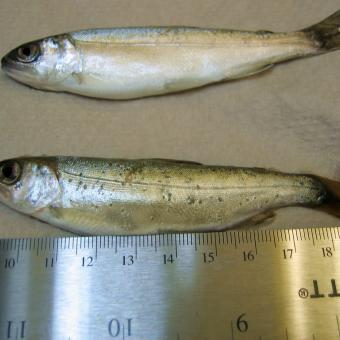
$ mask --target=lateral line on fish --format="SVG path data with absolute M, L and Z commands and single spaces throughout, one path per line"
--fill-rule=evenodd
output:
M 197 46 L 197 47 L 204 46 L 210 47 L 213 46 L 217 48 L 224 48 L 229 47 L 233 45 L 239 45 L 242 40 L 238 41 L 234 43 L 230 42 L 203 43 L 201 42 L 175 42 L 171 43 L 167 42 L 149 42 L 151 43 L 145 42 L 138 43 L 130 42 L 123 42 L 101 41 L 96 40 L 92 41 L 84 41 L 75 39 L 75 43 L 80 42 L 84 44 L 113 45 L 118 47 L 121 46 L 133 47 L 138 46 L 167 46 L 171 47 L 176 46 L 178 47 Z M 247 41 L 248 47 L 251 45 L 256 46 L 254 45 L 259 45 L 263 46 L 264 40 L 252 41 L 251 44 Z M 280 45 L 285 45 L 283 44 L 291 45 L 293 41 L 280 41 Z M 297 39 L 296 43 L 301 43 Z
M 81 179 L 84 179 L 92 181 L 100 181 L 102 182 L 120 184 L 121 186 L 132 185 L 141 186 L 164 187 L 169 187 L 179 189 L 188 189 L 207 190 L 223 190 L 230 189 L 228 190 L 238 189 L 242 189 L 246 186 L 209 186 L 210 187 L 199 185 L 199 189 L 197 189 L 197 185 L 184 185 L 161 183 L 154 183 L 126 181 L 122 181 L 111 179 L 107 179 L 88 176 L 75 174 L 70 173 L 64 170 L 58 170 L 58 172 L 70 176 Z M 271 185 L 251 186 L 247 185 L 246 188 L 249 189 L 275 188 L 283 187 L 287 187 L 296 188 L 301 186 L 299 185 L 287 185 L 281 184 L 279 185 Z

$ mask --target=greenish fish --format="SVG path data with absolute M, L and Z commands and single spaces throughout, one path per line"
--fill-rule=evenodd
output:
M 252 32 L 221 29 L 209 29 L 190 27 L 150 27 L 95 29 L 85 30 L 62 34 L 27 43 L 13 50 L 2 59 L 2 68 L 11 77 L 34 88 L 55 91 L 68 92 L 86 96 L 111 99 L 127 99 L 158 95 L 200 87 L 211 83 L 240 78 L 251 75 L 269 68 L 278 63 L 293 59 L 327 53 L 340 48 L 340 10 L 320 23 L 300 31 L 289 33 L 275 33 L 267 31 Z
M 252 219 L 259 220 L 268 215 L 270 211 L 287 206 L 302 206 L 320 209 L 340 217 L 339 197 L 340 186 L 337 182 L 310 175 L 288 174 L 264 169 L 215 166 L 209 166 L 189 162 L 153 159 L 130 160 L 65 157 L 41 158 L 19 158 L 0 162 L 0 201 L 14 209 L 56 226 L 76 233 L 95 234 L 116 234 L 120 235 L 219 230 L 243 224 Z

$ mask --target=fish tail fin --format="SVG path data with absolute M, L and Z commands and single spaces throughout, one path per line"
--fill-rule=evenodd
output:
M 325 196 L 322 202 L 316 209 L 337 217 L 340 218 L 340 182 L 317 176 L 318 181 L 322 184 L 325 190 Z
M 314 42 L 319 46 L 320 50 L 326 52 L 334 50 L 340 49 L 340 10 L 339 10 L 321 22 L 315 25 L 309 27 L 303 30 L 303 32 L 307 33 Z

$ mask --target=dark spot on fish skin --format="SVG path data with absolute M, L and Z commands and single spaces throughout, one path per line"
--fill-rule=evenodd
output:
M 72 183 L 73 179 L 72 180 L 71 178 L 67 180 L 69 181 L 67 182 Z
M 224 202 L 223 201 L 222 197 L 218 197 L 218 201 L 220 202 Z
M 113 203 L 110 203 L 109 206 L 112 207 L 113 207 Z
M 83 172 L 81 172 L 80 171 L 79 176 L 83 176 Z
M 200 190 L 200 186 L 198 185 L 196 185 L 196 189 L 199 190 Z
M 202 204 L 202 200 L 200 198 L 198 201 L 199 204 Z
M 275 198 L 279 198 L 279 194 L 277 194 L 276 193 Z
M 187 199 L 188 204 L 192 205 L 193 204 L 195 203 L 195 198 L 191 196 L 188 196 Z
M 87 189 L 87 185 L 85 184 L 83 188 L 84 188 L 85 191 Z
M 133 179 L 133 172 L 132 171 L 128 172 L 125 176 L 125 180 L 124 178 L 125 185 L 126 183 L 131 184 Z
M 172 193 L 170 192 L 163 192 L 162 197 L 163 195 L 163 200 L 166 201 L 171 202 Z M 163 188 L 162 192 L 164 190 Z

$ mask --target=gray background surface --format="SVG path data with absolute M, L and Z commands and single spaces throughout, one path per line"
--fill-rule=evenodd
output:
M 89 99 L 67 94 L 42 92 L 19 84 L 0 73 L 0 159 L 28 155 L 72 155 L 106 157 L 142 158 L 153 157 L 185 159 L 211 164 L 275 168 L 283 171 L 312 173 L 340 180 L 340 95 L 340 51 L 326 55 L 285 63 L 260 75 L 246 79 L 212 86 L 180 94 L 123 102 Z M 25 42 L 45 36 L 83 28 L 149 25 L 182 25 L 232 28 L 254 30 L 264 29 L 276 31 L 286 31 L 300 29 L 320 21 L 340 8 L 340 1 L 332 0 L 327 1 L 293 0 L 280 1 L 264 0 L 173 0 L 169 1 L 145 0 L 123 0 L 119 1 L 99 0 L 62 0 L 56 1 L 34 0 L 1 0 L 0 5 L 0 30 L 1 34 L 0 55 Z M 0 237 L 61 235 L 65 232 L 20 214 L 0 205 Z M 322 213 L 300 208 L 289 208 L 278 211 L 276 219 L 264 227 L 339 226 L 339 220 Z

